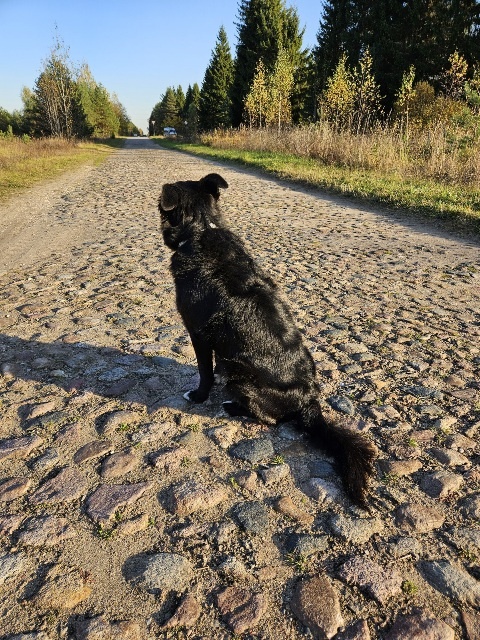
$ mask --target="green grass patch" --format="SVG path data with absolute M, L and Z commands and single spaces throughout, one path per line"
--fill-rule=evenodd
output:
M 480 191 L 472 187 L 446 184 L 432 180 L 422 179 L 406 179 L 394 174 L 381 174 L 374 171 L 327 164 L 314 159 L 267 151 L 248 151 L 236 149 L 223 149 L 171 140 L 153 139 L 157 143 L 166 148 L 183 151 L 203 157 L 231 162 L 259 169 L 264 172 L 278 177 L 324 190 L 331 193 L 350 196 L 363 201 L 378 203 L 390 208 L 399 209 L 446 222 L 450 227 L 480 233 Z
M 119 138 L 95 142 L 86 142 L 72 143 L 67 141 L 50 139 L 25 141 L 16 138 L 12 139 L 0 139 L 0 201 L 4 201 L 21 190 L 48 179 L 54 178 L 61 174 L 87 164 L 100 165 L 116 149 L 123 147 L 125 139 Z

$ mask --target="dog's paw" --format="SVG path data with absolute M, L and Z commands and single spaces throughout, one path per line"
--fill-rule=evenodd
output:
M 225 401 L 221 404 L 224 410 L 230 417 L 250 417 L 248 410 L 237 402 L 233 401 Z
M 196 390 L 191 390 L 182 395 L 187 400 L 194 403 L 203 403 L 208 397 L 208 395 L 203 394 L 199 393 L 198 389 Z

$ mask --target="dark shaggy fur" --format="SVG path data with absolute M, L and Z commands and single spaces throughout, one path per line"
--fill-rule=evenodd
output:
M 218 208 L 219 190 L 228 186 L 225 180 L 217 174 L 209 174 L 199 181 L 187 181 L 164 185 L 159 202 L 163 237 L 166 245 L 172 250 L 171 271 L 175 282 L 177 307 L 188 331 L 196 354 L 200 378 L 199 387 L 185 395 L 187 399 L 199 403 L 207 399 L 214 380 L 213 356 L 217 370 L 226 380 L 226 389 L 232 400 L 222 405 L 230 415 L 248 415 L 269 425 L 284 419 L 295 419 L 313 443 L 335 459 L 348 494 L 357 505 L 365 506 L 368 479 L 373 470 L 374 449 L 370 443 L 360 435 L 337 424 L 324 421 L 318 399 L 319 389 L 315 379 L 315 365 L 287 306 L 280 296 L 276 284 L 253 260 L 238 237 L 228 229 Z

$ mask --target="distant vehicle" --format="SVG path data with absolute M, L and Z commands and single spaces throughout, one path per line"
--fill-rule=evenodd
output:
M 165 127 L 163 131 L 165 137 L 176 137 L 177 135 L 175 128 L 171 127 Z

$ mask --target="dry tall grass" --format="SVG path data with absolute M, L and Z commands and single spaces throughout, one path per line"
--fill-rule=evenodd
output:
M 331 125 L 324 122 L 313 125 L 292 127 L 279 133 L 270 129 L 249 129 L 218 131 L 202 136 L 202 143 L 220 149 L 237 149 L 247 151 L 265 151 L 311 158 L 315 159 L 324 164 L 377 172 L 384 175 L 395 175 L 401 178 L 432 179 L 441 183 L 470 186 L 475 188 L 480 186 L 480 145 L 477 138 L 478 134 L 473 130 L 446 128 L 444 124 L 424 130 L 413 130 L 408 137 L 396 127 L 379 127 L 369 134 L 354 134 L 347 131 L 335 131 Z
M 59 138 L 25 139 L 13 137 L 0 137 L 0 169 L 7 169 L 25 160 L 45 158 L 70 152 L 75 148 L 75 142 Z

